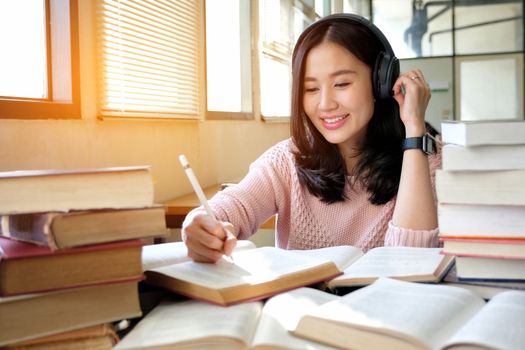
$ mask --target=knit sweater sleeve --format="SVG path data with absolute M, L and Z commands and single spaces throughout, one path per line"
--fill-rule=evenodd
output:
M 250 166 L 247 175 L 237 184 L 230 186 L 219 192 L 208 201 L 218 220 L 229 222 L 233 224 L 236 236 L 240 239 L 246 239 L 257 231 L 260 225 L 277 213 L 277 201 L 282 201 L 284 196 L 288 196 L 289 190 L 287 182 L 284 177 L 286 173 L 290 173 L 285 169 L 289 166 L 283 155 L 289 145 L 289 141 L 282 141 L 265 152 L 255 161 Z M 196 209 L 189 213 L 185 220 L 185 224 L 195 213 Z
M 385 237 L 385 246 L 403 246 L 426 247 L 437 247 L 439 244 L 439 237 L 438 239 L 439 227 L 431 230 L 413 230 L 396 226 L 393 223 L 390 219 Z M 441 153 L 439 149 L 437 153 L 429 157 L 429 164 L 432 186 L 434 195 L 434 199 L 437 203 L 437 198 L 435 188 L 435 171 L 441 167 Z

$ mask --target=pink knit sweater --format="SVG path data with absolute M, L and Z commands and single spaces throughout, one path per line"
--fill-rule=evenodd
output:
M 367 192 L 362 188 L 351 190 L 347 186 L 345 190 L 348 200 L 327 205 L 311 194 L 300 183 L 295 169 L 293 156 L 290 150 L 292 143 L 289 139 L 276 144 L 251 164 L 248 174 L 239 184 L 229 187 L 215 195 L 210 201 L 210 205 L 216 214 L 219 220 L 231 222 L 234 226 L 239 239 L 246 239 L 257 231 L 258 227 L 273 215 L 278 213 L 275 236 L 277 247 L 289 249 L 308 249 L 340 245 L 350 245 L 358 247 L 366 251 L 374 247 L 385 245 L 426 246 L 438 246 L 437 228 L 431 231 L 411 230 L 394 226 L 392 220 L 395 198 L 383 205 L 374 205 L 369 202 Z M 440 156 L 432 156 L 429 158 L 433 185 L 435 169 L 440 166 Z M 193 215 L 189 214 L 187 220 Z

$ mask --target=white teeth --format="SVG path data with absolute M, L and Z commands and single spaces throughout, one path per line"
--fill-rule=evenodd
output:
M 347 114 L 345 114 L 345 115 L 333 117 L 334 118 L 329 118 L 323 119 L 324 122 L 329 123 L 335 123 L 347 117 Z

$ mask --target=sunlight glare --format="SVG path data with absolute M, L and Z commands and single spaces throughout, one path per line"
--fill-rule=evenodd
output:
M 0 55 L 0 96 L 28 98 L 47 98 L 47 68 L 45 14 L 45 0 L 27 0 L 23 1 L 13 0 L 0 0 L 0 47 L 2 47 L 2 55 Z

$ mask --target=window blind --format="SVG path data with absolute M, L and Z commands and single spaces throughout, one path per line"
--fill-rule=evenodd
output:
M 99 112 L 102 117 L 194 118 L 199 116 L 199 75 L 201 70 L 199 56 L 201 37 L 199 30 L 201 2 L 192 0 L 100 0 L 98 8 L 98 38 L 100 58 L 100 108 Z

